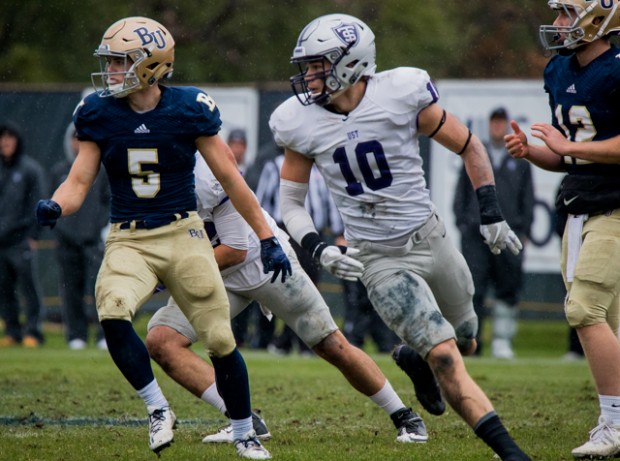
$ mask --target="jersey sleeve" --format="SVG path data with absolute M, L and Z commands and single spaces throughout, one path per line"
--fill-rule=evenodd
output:
M 397 113 L 409 113 L 416 114 L 423 109 L 439 100 L 439 93 L 429 74 L 425 70 L 412 67 L 400 67 L 378 74 L 378 78 L 381 79 L 381 83 L 375 86 L 375 90 L 392 95 L 392 97 L 386 98 L 375 95 L 371 97 L 380 105 L 385 104 L 384 108 L 390 112 Z
M 213 221 L 218 234 L 220 243 L 236 250 L 248 250 L 249 246 L 249 241 L 248 237 L 250 232 L 250 227 L 234 207 L 229 199 L 216 207 L 213 216 Z
M 76 129 L 77 138 L 81 141 L 90 141 L 97 142 L 99 139 L 98 133 L 100 132 L 99 126 L 96 121 L 98 116 L 101 112 L 101 103 L 100 99 L 95 93 L 91 93 L 79 102 L 74 111 L 73 116 L 73 122 Z
M 300 152 L 304 150 L 302 146 L 310 134 L 308 131 L 313 129 L 312 124 L 306 122 L 307 115 L 315 110 L 324 110 L 323 108 L 312 106 L 305 107 L 301 105 L 295 96 L 288 99 L 275 109 L 270 118 L 269 124 L 276 145 L 294 150 Z
M 187 125 L 184 129 L 189 131 L 197 137 L 202 136 L 212 136 L 216 134 L 220 131 L 222 123 L 219 110 L 213 98 L 204 91 L 194 87 L 176 88 L 181 91 L 182 95 L 179 99 L 182 103 L 184 112 L 187 119 Z

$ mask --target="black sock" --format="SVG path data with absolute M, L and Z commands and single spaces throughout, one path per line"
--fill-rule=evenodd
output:
M 486 443 L 502 460 L 519 461 L 531 461 L 531 459 L 519 448 L 502 423 L 498 415 L 493 412 L 491 412 L 481 418 L 474 428 L 476 435 Z
M 109 352 L 115 364 L 136 391 L 142 389 L 154 380 L 154 376 L 151 365 L 150 357 L 146 347 L 135 331 L 130 321 L 120 320 L 104 320 L 100 323 L 103 329 Z
M 227 411 L 231 419 L 240 420 L 251 416 L 251 409 L 249 384 L 246 365 L 239 351 L 236 348 L 232 353 L 227 356 L 219 358 L 211 357 L 211 360 L 214 367 L 217 387 L 219 393 L 222 397 L 226 405 Z

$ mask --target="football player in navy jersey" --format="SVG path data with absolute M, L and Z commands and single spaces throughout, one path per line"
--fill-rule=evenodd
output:
M 252 428 L 249 386 L 245 362 L 236 347 L 230 324 L 228 299 L 209 240 L 197 212 L 194 179 L 195 153 L 198 149 L 238 210 L 261 239 L 261 257 L 264 272 L 274 271 L 272 281 L 281 274 L 283 281 L 291 272 L 291 266 L 263 215 L 260 206 L 239 172 L 230 150 L 218 133 L 221 123 L 217 106 L 210 96 L 197 88 L 163 86 L 158 83 L 172 74 L 174 59 L 174 41 L 167 29 L 149 18 L 129 17 L 118 21 L 108 28 L 95 54 L 101 61 L 101 71 L 91 75 L 97 92 L 86 97 L 74 111 L 74 121 L 80 143 L 79 153 L 65 182 L 58 187 L 51 200 L 40 200 L 36 212 L 39 223 L 53 227 L 57 219 L 75 212 L 81 205 L 99 170 L 101 162 L 105 166 L 111 187 L 111 227 L 96 284 L 97 311 L 113 361 L 145 402 L 149 414 L 150 448 L 157 453 L 172 442 L 175 417 L 153 374 L 147 349 L 132 327 L 131 318 L 161 282 L 167 287 L 192 325 L 213 363 L 217 383 L 230 415 L 236 449 L 241 458 L 266 459 L 271 457 L 258 440 Z
M 567 290 L 565 310 L 568 323 L 575 328 L 585 353 L 597 390 L 600 408 L 598 424 L 590 433 L 589 441 L 571 451 L 576 459 L 606 459 L 620 456 L 620 345 L 618 338 L 620 311 L 620 49 L 610 43 L 609 36 L 620 31 L 620 2 L 616 0 L 567 0 L 547 2 L 557 15 L 553 24 L 540 26 L 541 41 L 545 49 L 559 51 L 549 61 L 544 72 L 544 89 L 548 93 L 552 122 L 532 124 L 532 136 L 542 140 L 545 144 L 528 144 L 526 135 L 515 121 L 511 122 L 514 132 L 504 137 L 511 156 L 526 159 L 542 169 L 567 173 L 561 184 L 556 203 L 557 211 L 569 215 L 562 241 L 562 273 Z
M 424 394 L 433 396 L 434 375 L 448 403 L 503 460 L 525 461 L 530 459 L 512 439 L 484 392 L 468 374 L 461 354 L 472 354 L 476 347 L 477 319 L 472 304 L 473 282 L 465 260 L 447 237 L 444 225 L 437 213 L 425 181 L 418 141 L 420 135 L 429 136 L 462 157 L 478 198 L 481 215 L 481 233 L 493 254 L 508 249 L 518 255 L 522 245 L 501 214 L 497 201 L 491 164 L 482 143 L 457 119 L 438 104 L 439 95 L 427 72 L 414 67 L 403 67 L 375 73 L 375 45 L 373 31 L 356 17 L 332 13 L 313 20 L 301 31 L 290 62 L 299 65 L 300 72 L 290 79 L 295 95 L 282 103 L 272 114 L 269 122 L 277 144 L 285 149 L 285 159 L 281 170 L 280 203 L 283 220 L 290 235 L 320 262 L 341 253 L 339 248 L 322 242 L 304 205 L 311 169 L 315 164 L 325 180 L 344 222 L 344 237 L 350 246 L 360 251 L 341 255 L 355 258 L 364 264 L 361 278 L 373 305 L 385 323 L 407 343 L 395 351 L 396 359 L 414 379 L 421 369 L 429 379 Z M 446 406 L 436 398 L 429 411 L 440 415 Z

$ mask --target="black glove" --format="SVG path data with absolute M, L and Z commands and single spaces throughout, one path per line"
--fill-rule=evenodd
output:
M 290 262 L 279 243 L 275 237 L 271 237 L 260 241 L 261 245 L 261 260 L 263 264 L 263 272 L 266 274 L 273 271 L 274 273 L 271 279 L 271 284 L 275 281 L 280 273 L 282 272 L 281 282 L 285 282 L 287 276 L 292 275 L 292 270 Z
M 52 200 L 39 200 L 36 207 L 36 217 L 39 224 L 43 226 L 48 226 L 53 229 L 57 220 L 62 216 L 62 210 L 59 204 Z

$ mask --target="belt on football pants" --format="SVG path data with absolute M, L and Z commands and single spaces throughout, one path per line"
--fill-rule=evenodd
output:
M 171 215 L 137 221 L 135 220 L 123 222 L 119 224 L 119 229 L 123 230 L 136 229 L 152 229 L 164 226 L 169 224 L 175 221 L 187 218 L 190 214 L 187 212 L 181 212 Z

